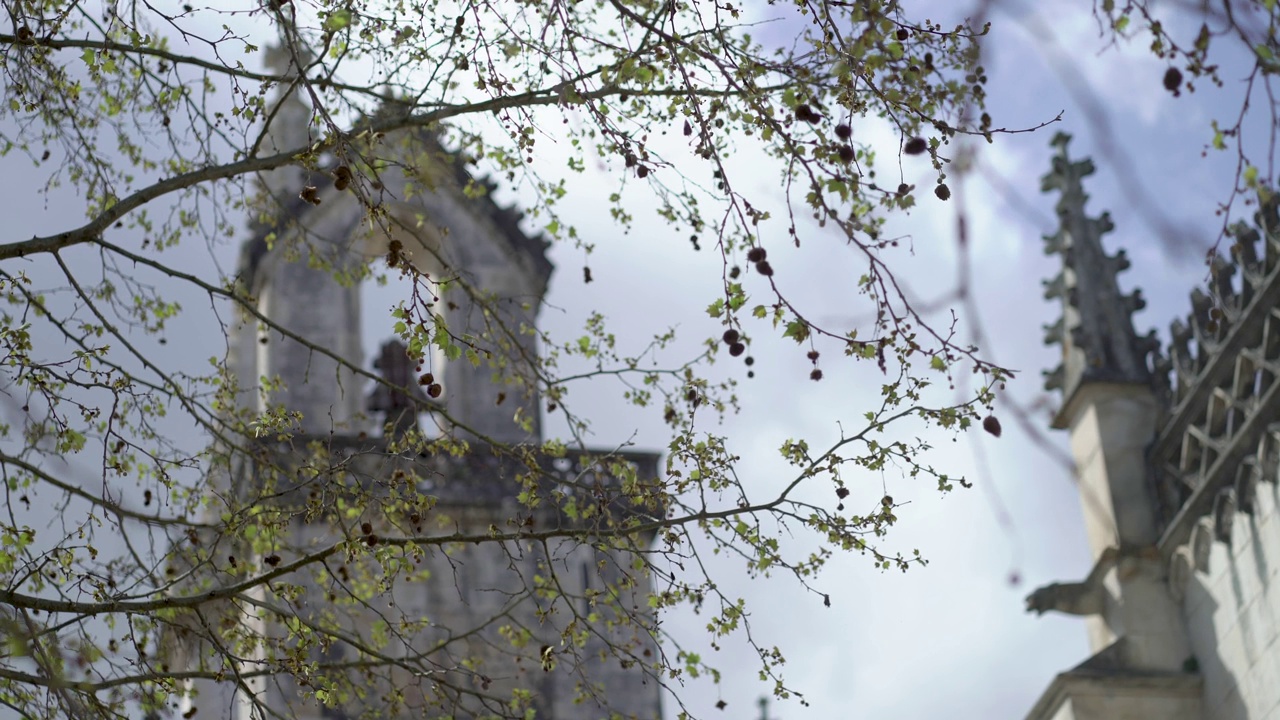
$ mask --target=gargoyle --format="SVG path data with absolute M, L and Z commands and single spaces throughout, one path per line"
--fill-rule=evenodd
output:
M 1103 580 L 1106 574 L 1123 556 L 1141 556 L 1143 549 L 1109 547 L 1103 550 L 1086 579 L 1080 582 L 1064 583 L 1055 583 L 1039 588 L 1026 598 L 1026 610 L 1041 615 L 1048 611 L 1055 611 L 1073 615 L 1084 616 L 1101 614 L 1104 607 L 1104 593 Z
M 1026 610 L 1040 615 L 1050 610 L 1068 614 L 1084 616 L 1100 614 L 1103 606 L 1103 595 L 1101 585 L 1087 580 L 1083 582 L 1067 583 L 1055 583 L 1039 588 L 1026 598 Z

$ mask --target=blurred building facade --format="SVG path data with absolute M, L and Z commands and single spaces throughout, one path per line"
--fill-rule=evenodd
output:
M 1059 192 L 1060 231 L 1046 238 L 1046 252 L 1061 256 L 1063 271 L 1046 285 L 1046 298 L 1061 302 L 1062 317 L 1047 329 L 1046 342 L 1061 345 L 1063 360 L 1047 377 L 1046 389 L 1060 391 L 1063 400 L 1051 426 L 1068 431 L 1094 567 L 1085 579 L 1042 586 L 1027 598 L 1028 611 L 1062 612 L 1085 617 L 1093 655 L 1056 677 L 1027 716 L 1029 720 L 1105 720 L 1132 719 L 1274 720 L 1280 717 L 1280 642 L 1276 641 L 1280 606 L 1280 489 L 1280 217 L 1274 196 L 1255 203 L 1252 221 L 1233 225 L 1220 255 L 1211 258 L 1209 291 L 1192 290 L 1189 315 L 1171 323 L 1169 344 L 1135 332 L 1130 314 L 1144 306 L 1140 292 L 1121 294 L 1116 275 L 1130 265 L 1123 250 L 1112 256 L 1103 251 L 1101 236 L 1113 229 L 1109 215 L 1088 216 L 1082 181 L 1095 170 L 1091 161 L 1070 159 L 1067 135 L 1057 135 L 1052 169 L 1042 180 L 1042 190 Z
M 287 516 L 266 557 L 231 557 L 231 566 L 285 567 L 344 540 L 376 544 L 379 538 L 409 538 L 419 551 L 400 578 L 387 579 L 375 560 L 338 555 L 278 579 L 296 589 L 234 604 L 211 632 L 193 626 L 182 654 L 188 668 L 226 676 L 195 681 L 182 717 L 256 719 L 525 717 L 528 711 L 545 720 L 597 720 L 612 717 L 658 720 L 662 711 L 647 573 L 637 570 L 636 552 L 646 550 L 652 534 L 593 540 L 586 511 L 565 517 L 566 498 L 597 508 L 593 521 L 603 528 L 619 510 L 620 467 L 631 480 L 657 477 L 657 455 L 614 451 L 543 453 L 536 382 L 514 381 L 537 355 L 536 317 L 552 270 L 543 240 L 522 233 L 515 210 L 501 207 L 429 133 L 369 134 L 362 158 L 380 157 L 358 191 L 342 157 L 324 157 L 315 169 L 287 167 L 264 177 L 264 195 L 275 210 L 264 213 L 241 254 L 239 276 L 259 315 L 245 314 L 231 332 L 229 354 L 239 409 L 257 417 L 284 411 L 295 432 L 287 440 L 232 454 L 225 478 L 214 483 L 213 515 L 264 506 Z M 380 382 L 355 370 L 369 367 L 370 351 L 361 346 L 359 270 L 381 256 L 394 272 L 411 264 L 420 322 L 434 313 L 478 355 L 453 361 L 389 341 L 375 359 Z M 308 147 L 312 109 L 297 91 L 277 98 L 266 153 Z M 467 442 L 468 452 L 428 452 L 404 435 Z M 525 528 L 547 537 L 498 541 L 484 538 Z M 212 537 L 205 547 L 221 546 L 211 566 L 223 565 L 233 541 Z M 530 509 L 530 492 L 547 495 L 540 510 Z M 277 51 L 276 63 L 287 73 L 291 60 Z M 443 290 L 429 279 L 459 279 Z M 435 543 L 433 537 L 473 539 Z

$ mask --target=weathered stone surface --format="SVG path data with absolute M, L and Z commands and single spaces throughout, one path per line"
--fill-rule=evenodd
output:
M 1105 254 L 1100 237 L 1115 228 L 1108 212 L 1093 219 L 1084 212 L 1088 197 L 1081 182 L 1096 170 L 1090 159 L 1072 161 L 1067 152 L 1070 136 L 1059 132 L 1052 141 L 1057 153 L 1053 159 L 1052 170 L 1042 178 L 1041 189 L 1045 192 L 1056 190 L 1061 193 L 1056 208 L 1061 224 L 1058 232 L 1045 238 L 1047 253 L 1063 257 L 1063 271 L 1047 284 L 1046 297 L 1062 299 L 1063 316 L 1049 330 L 1045 343 L 1062 344 L 1063 364 L 1049 373 L 1051 389 L 1060 389 L 1067 404 L 1081 387 L 1091 382 L 1150 384 L 1151 376 L 1146 357 L 1157 347 L 1150 336 L 1138 336 L 1133 330 L 1131 314 L 1145 305 L 1139 290 L 1125 296 L 1120 292 L 1116 275 L 1131 266 L 1123 250 L 1114 255 Z M 1065 427 L 1066 418 L 1060 414 L 1054 425 L 1060 428 Z
M 1190 314 L 1171 325 L 1171 345 L 1146 364 L 1147 341 L 1136 337 L 1126 315 L 1141 299 L 1124 302 L 1113 277 L 1126 264 L 1123 253 L 1106 257 L 1097 238 L 1112 226 L 1108 217 L 1088 218 L 1080 180 L 1092 172 L 1092 163 L 1067 159 L 1065 137 L 1058 137 L 1053 171 L 1045 178 L 1045 188 L 1061 190 L 1062 231 L 1048 239 L 1048 250 L 1063 255 L 1064 272 L 1048 284 L 1048 296 L 1063 299 L 1064 317 L 1050 329 L 1049 340 L 1063 344 L 1065 363 L 1050 374 L 1055 389 L 1063 389 L 1065 400 L 1053 426 L 1070 429 L 1090 545 L 1098 561 L 1092 580 L 1112 551 L 1116 554 L 1097 594 L 1093 582 L 1059 584 L 1039 594 L 1035 608 L 1090 610 L 1088 629 L 1096 655 L 1079 668 L 1058 677 L 1029 717 L 1034 718 L 1202 718 L 1206 720 L 1259 720 L 1280 718 L 1280 521 L 1276 478 L 1280 468 L 1280 385 L 1280 249 L 1280 202 L 1273 198 L 1262 202 L 1252 224 L 1233 225 L 1231 255 L 1211 258 L 1209 292 L 1193 289 Z
M 1057 676 L 1041 699 L 1027 716 L 1027 720 L 1176 720 L 1205 720 L 1201 698 L 1201 678 L 1192 674 L 1132 674 L 1077 669 Z

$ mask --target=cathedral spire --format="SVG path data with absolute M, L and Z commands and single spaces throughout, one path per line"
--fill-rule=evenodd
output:
M 1058 151 L 1053 160 L 1053 169 L 1041 179 L 1042 192 L 1058 191 L 1062 194 L 1055 208 L 1061 224 L 1057 233 L 1045 237 L 1046 253 L 1062 256 L 1063 271 L 1046 283 L 1045 299 L 1062 299 L 1063 315 L 1046 329 L 1046 344 L 1061 344 L 1064 361 L 1047 376 L 1045 388 L 1062 390 L 1065 408 L 1081 386 L 1093 382 L 1149 384 L 1151 376 L 1145 357 L 1155 346 L 1154 336 L 1138 337 L 1133 328 L 1131 314 L 1145 305 L 1139 289 L 1126 296 L 1119 291 L 1117 274 L 1131 265 L 1122 249 L 1115 255 L 1106 255 L 1100 237 L 1114 228 L 1108 212 L 1093 218 L 1084 211 L 1088 198 L 1081 181 L 1096 170 L 1091 160 L 1070 161 L 1067 150 L 1071 136 L 1058 132 L 1051 143 Z M 1066 426 L 1062 411 L 1052 424 L 1058 429 Z

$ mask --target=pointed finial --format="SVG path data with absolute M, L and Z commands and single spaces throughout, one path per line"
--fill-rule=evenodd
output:
M 1081 181 L 1097 170 L 1090 159 L 1072 160 L 1067 152 L 1071 136 L 1059 132 L 1050 143 L 1057 151 L 1052 162 L 1052 170 L 1041 179 L 1042 191 L 1061 193 L 1055 208 L 1061 224 L 1057 232 L 1044 238 L 1047 252 L 1062 257 L 1063 271 L 1046 285 L 1045 298 L 1061 300 L 1063 316 L 1048 327 L 1046 341 L 1063 345 L 1063 364 L 1047 377 L 1046 388 L 1063 390 L 1064 400 L 1069 400 L 1080 387 L 1089 382 L 1149 383 L 1151 379 L 1146 357 L 1151 351 L 1150 343 L 1135 334 L 1130 315 L 1145 305 L 1140 292 L 1125 295 L 1120 292 L 1117 276 L 1131 265 L 1124 251 L 1109 256 L 1103 249 L 1101 237 L 1115 228 L 1108 212 L 1096 217 L 1089 216 L 1085 208 L 1088 198 Z M 1054 420 L 1054 427 L 1064 427 L 1067 419 L 1060 416 Z

